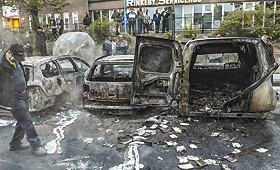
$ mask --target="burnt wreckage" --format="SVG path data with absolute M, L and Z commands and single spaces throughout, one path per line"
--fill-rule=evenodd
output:
M 127 69 L 130 73 L 128 75 L 129 79 L 118 79 L 118 75 L 123 75 L 118 73 L 113 76 L 103 76 L 110 72 L 110 68 L 104 65 L 111 65 L 111 69 L 117 71 L 120 67 L 120 63 L 131 65 L 133 61 L 117 56 L 113 56 L 98 59 L 85 78 L 84 93 L 84 105 L 86 108 L 109 109 L 130 109 L 151 106 L 169 107 L 173 109 L 178 109 L 180 114 L 190 116 L 194 115 L 255 117 L 274 109 L 276 105 L 276 96 L 271 83 L 271 77 L 279 65 L 275 63 L 269 63 L 270 59 L 267 50 L 259 39 L 247 38 L 221 38 L 205 39 L 190 41 L 186 44 L 182 53 L 180 44 L 176 41 L 150 37 L 138 36 L 136 42 L 133 69 L 131 74 L 131 66 Z M 127 91 L 122 89 L 125 84 L 128 87 Z M 103 61 L 102 67 L 97 68 L 98 62 L 100 65 Z M 101 84 L 102 88 L 95 88 Z M 126 72 L 125 69 L 121 72 Z

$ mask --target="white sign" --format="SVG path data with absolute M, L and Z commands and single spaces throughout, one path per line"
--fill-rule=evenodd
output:
M 127 4 L 128 8 L 130 5 L 131 7 L 136 6 L 143 6 L 160 5 L 168 5 L 173 4 L 173 0 L 158 0 L 157 4 L 156 1 L 157 0 L 127 0 Z M 202 1 L 200 0 L 175 0 L 175 4 L 182 4 L 195 3 L 199 3 Z

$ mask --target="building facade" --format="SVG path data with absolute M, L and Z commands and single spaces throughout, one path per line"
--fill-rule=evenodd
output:
M 195 25 L 201 29 L 203 24 L 204 29 L 217 29 L 220 25 L 226 15 L 237 8 L 242 8 L 246 10 L 254 10 L 256 5 L 267 2 L 261 1 L 247 0 L 245 3 L 241 0 L 176 0 L 173 2 L 173 0 L 70 0 L 71 5 L 65 7 L 59 13 L 55 13 L 47 9 L 41 9 L 38 14 L 40 26 L 48 25 L 51 17 L 55 17 L 56 21 L 59 15 L 63 18 L 65 26 L 64 25 L 64 30 L 80 30 L 84 28 L 82 23 L 86 12 L 88 12 L 93 20 L 102 19 L 105 15 L 110 21 L 114 10 L 118 10 L 123 16 L 124 10 L 128 12 L 132 8 L 136 12 L 141 6 L 143 10 L 148 9 L 152 20 L 153 15 L 157 9 L 161 13 L 166 6 L 172 12 L 174 2 L 175 4 L 175 29 L 180 30 L 187 26 Z M 22 27 L 31 27 L 31 22 L 32 18 L 30 14 L 24 11 L 20 10 L 18 16 L 18 25 Z M 267 1 L 274 4 L 276 10 L 276 5 L 279 1 Z M 8 25 L 8 20 L 12 21 L 6 17 L 5 24 Z M 14 25 L 17 25 L 15 19 L 13 17 Z M 170 28 L 171 24 L 169 24 Z

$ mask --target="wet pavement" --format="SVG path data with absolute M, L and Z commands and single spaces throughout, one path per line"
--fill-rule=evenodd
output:
M 59 170 L 72 169 L 97 169 L 111 170 L 132 169 L 176 170 L 185 167 L 190 167 L 213 170 L 220 170 L 222 165 L 231 169 L 279 169 L 280 165 L 279 159 L 280 157 L 280 138 L 279 134 L 280 118 L 280 102 L 268 120 L 254 119 L 239 119 L 190 117 L 179 117 L 165 110 L 155 110 L 149 109 L 145 111 L 141 111 L 136 114 L 123 116 L 105 115 L 98 112 L 90 112 L 82 109 L 80 105 L 67 107 L 57 107 L 36 113 L 32 113 L 34 123 L 43 145 L 47 150 L 49 155 L 45 157 L 38 157 L 31 154 L 30 150 L 13 152 L 9 151 L 9 143 L 13 133 L 15 122 L 9 113 L 0 113 L 1 117 L 0 122 L 0 135 L 1 139 L 0 146 L 0 169 L 23 169 L 34 170 L 40 169 L 44 170 L 51 169 Z M 179 159 L 189 161 L 186 163 L 179 163 Z M 280 87 L 274 87 L 275 91 L 280 92 Z M 198 157 L 199 161 L 195 161 Z

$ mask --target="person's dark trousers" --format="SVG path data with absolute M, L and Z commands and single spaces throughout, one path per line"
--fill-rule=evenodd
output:
M 62 35 L 64 30 L 62 26 L 59 30 L 59 35 Z
M 141 34 L 142 34 L 143 22 L 142 18 L 141 20 L 140 18 L 138 21 L 138 33 Z
M 129 21 L 129 34 L 131 34 L 135 35 L 135 23 L 136 25 L 135 21 Z M 131 31 L 132 28 L 132 33 Z
M 155 31 L 158 35 L 159 33 L 159 29 L 160 23 L 157 23 L 156 21 L 155 26 Z
M 46 43 L 44 42 L 38 42 L 38 47 L 41 54 L 41 56 L 47 56 L 46 45 Z
M 150 25 L 149 23 L 145 24 L 144 25 L 144 33 L 149 33 L 149 29 Z
M 52 28 L 53 37 L 56 38 L 58 38 L 57 31 L 57 29 L 56 28 Z
M 14 104 L 13 108 L 12 113 L 17 122 L 14 135 L 10 143 L 9 142 L 10 147 L 16 146 L 21 144 L 21 140 L 23 139 L 26 133 L 27 139 L 33 149 L 38 149 L 36 148 L 41 147 L 41 142 L 35 129 L 32 120 L 32 118 L 29 111 L 28 100 L 26 94 L 17 94 L 16 96 L 15 94 Z
M 167 26 L 167 22 L 168 21 L 164 20 L 162 22 L 162 33 L 165 33 L 165 30 Z
M 116 27 L 116 35 L 117 37 L 120 33 L 119 32 L 119 24 L 117 22 Z

